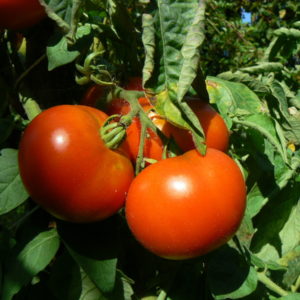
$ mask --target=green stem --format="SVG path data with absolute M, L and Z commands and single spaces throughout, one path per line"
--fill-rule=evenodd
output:
M 292 290 L 293 292 L 297 292 L 300 287 L 300 276 L 299 276 L 296 281 L 296 283 L 292 286 Z
M 140 138 L 138 154 L 136 161 L 136 166 L 135 173 L 136 175 L 140 172 L 143 167 L 143 155 L 145 142 L 147 131 L 147 127 L 144 121 L 143 123 L 141 119 L 141 129 Z
M 165 290 L 161 290 L 160 294 L 158 295 L 157 300 L 165 300 L 167 296 L 167 292 Z
M 24 99 L 22 99 L 22 96 L 20 96 L 22 100 L 21 102 L 24 109 L 29 120 L 30 121 L 36 117 L 40 112 L 41 114 L 41 110 L 39 106 L 36 101 L 30 98 Z
M 286 290 L 283 289 L 274 282 L 268 277 L 266 275 L 264 272 L 259 272 L 257 273 L 258 279 L 259 281 L 264 284 L 267 288 L 281 296 L 285 296 L 289 294 Z

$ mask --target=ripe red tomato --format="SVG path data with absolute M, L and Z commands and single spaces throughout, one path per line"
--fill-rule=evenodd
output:
M 205 156 L 201 156 L 196 150 L 192 150 L 178 157 L 162 160 L 144 169 L 133 181 L 128 192 L 125 208 L 128 225 L 136 239 L 147 249 L 159 256 L 170 259 L 183 259 L 192 258 L 207 253 L 225 243 L 231 238 L 238 228 L 243 217 L 245 208 L 246 189 L 243 176 L 237 164 L 226 154 L 216 149 L 208 148 Z
M 132 161 L 135 162 L 137 158 L 140 141 L 141 128 L 141 124 L 138 118 L 136 116 L 128 127 L 126 131 L 127 136 L 122 145 Z M 156 160 L 161 160 L 163 152 L 163 143 L 157 134 L 150 129 L 147 129 L 147 135 L 145 140 L 144 149 L 144 157 L 150 158 Z M 126 115 L 130 110 L 130 104 L 124 99 L 119 98 L 112 100 L 106 111 L 109 115 L 118 114 L 122 115 Z M 138 99 L 142 107 L 146 111 L 152 108 L 152 106 L 147 98 L 143 97 Z
M 143 91 L 143 89 L 142 78 L 140 77 L 130 77 L 128 80 L 128 81 L 125 86 L 126 91 L 127 90 L 130 90 Z
M 118 211 L 124 204 L 125 196 L 134 175 L 131 161 L 119 151 L 113 151 L 107 148 L 99 136 L 99 129 L 108 116 L 101 111 L 87 106 L 75 105 L 59 105 L 46 110 L 37 116 L 27 127 L 21 140 L 19 152 L 19 162 L 20 174 L 24 184 L 32 198 L 34 200 L 53 215 L 61 219 L 74 222 L 91 222 L 105 219 Z
M 17 30 L 29 27 L 37 23 L 43 19 L 46 15 L 44 7 L 40 4 L 38 0 L 0 0 L 0 28 L 3 28 Z
M 136 116 L 128 127 L 126 131 L 126 138 L 122 144 L 125 150 L 128 154 L 132 162 L 135 162 L 137 158 L 139 149 L 141 129 L 141 122 Z M 146 137 L 144 142 L 143 155 L 146 158 L 157 160 L 157 161 L 162 159 L 163 149 L 163 143 L 157 134 L 150 129 L 147 129 Z
M 104 91 L 104 87 L 99 85 L 93 85 L 89 87 L 84 94 L 80 102 L 81 105 L 84 105 L 94 107 L 96 106 L 97 102 L 102 96 Z
M 138 118 L 136 116 L 133 120 L 131 125 L 126 129 L 127 136 L 125 140 L 122 145 L 124 149 L 130 158 L 132 162 L 135 162 L 137 158 L 140 141 L 141 128 L 141 124 Z M 160 138 L 150 129 L 148 129 L 144 147 L 144 157 L 150 158 L 155 160 L 159 160 L 162 158 L 163 148 L 163 144 Z M 111 101 L 105 111 L 107 114 L 112 115 L 117 114 L 122 115 L 126 115 L 130 110 L 130 106 L 128 102 L 124 99 L 120 98 L 116 98 Z M 142 91 L 142 78 L 136 77 L 130 78 L 124 88 L 128 90 L 133 90 Z M 153 107 L 152 106 L 146 97 L 140 97 L 139 101 L 145 111 Z M 94 99 L 94 96 L 90 97 Z
M 229 142 L 229 132 L 225 122 L 221 116 L 214 110 L 210 104 L 202 102 L 198 100 L 188 101 L 189 105 L 198 118 L 203 129 L 205 136 L 205 140 L 206 146 L 210 148 L 214 148 L 224 152 L 227 150 Z M 185 152 L 191 150 L 195 148 L 191 132 L 185 129 L 179 128 L 166 121 L 164 118 L 155 113 L 151 115 L 152 122 L 167 136 L 170 137 L 172 136 L 179 147 Z

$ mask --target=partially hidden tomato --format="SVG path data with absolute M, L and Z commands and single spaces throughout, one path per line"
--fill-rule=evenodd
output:
M 142 78 L 140 77 L 129 77 L 129 78 L 126 84 L 125 85 L 125 89 L 130 90 L 143 91 L 143 87 Z
M 108 116 L 101 111 L 87 106 L 75 105 L 61 105 L 47 109 L 34 118 L 25 130 L 20 143 L 19 154 L 19 167 L 22 180 L 31 197 L 46 210 L 58 218 L 73 222 L 91 222 L 104 219 L 116 213 L 124 204 L 125 197 L 134 175 L 132 165 L 129 159 L 123 154 L 122 149 L 118 151 L 113 151 L 107 148 L 100 137 L 99 129 Z
M 135 238 L 147 249 L 159 256 L 170 259 L 187 259 L 208 253 L 228 241 L 238 229 L 244 214 L 245 208 L 246 189 L 243 176 L 237 164 L 226 154 L 216 149 L 208 148 L 205 156 L 200 155 L 196 150 L 191 150 L 180 156 L 162 160 L 144 169 L 133 181 L 128 192 L 125 208 L 127 222 Z
M 96 84 L 92 85 L 85 91 L 85 92 L 80 102 L 81 105 L 91 106 L 92 107 L 96 107 L 97 103 L 97 102 L 103 95 L 104 91 L 104 87 L 100 85 L 94 85 Z
M 205 143 L 207 147 L 217 149 L 221 151 L 226 152 L 229 142 L 229 131 L 224 120 L 219 113 L 214 110 L 212 106 L 208 103 L 203 102 L 198 99 L 187 102 L 195 114 L 197 116 L 202 127 L 205 135 Z M 191 132 L 185 129 L 175 126 L 156 113 L 152 113 L 150 116 L 154 124 L 168 137 L 172 137 L 180 148 L 185 152 L 191 150 L 195 148 Z
M 134 117 L 130 126 L 126 130 L 126 138 L 122 145 L 128 154 L 132 162 L 136 161 L 138 154 L 140 142 L 141 128 L 141 123 L 138 117 Z M 163 142 L 155 132 L 148 128 L 144 143 L 143 153 L 143 157 L 161 161 L 163 153 Z M 130 105 L 125 99 L 117 98 L 111 101 L 107 107 L 106 112 L 110 115 L 118 114 L 120 115 L 124 115 L 128 114 L 130 110 Z M 127 89 L 142 91 L 142 82 L 141 78 L 133 77 L 135 78 L 130 78 L 125 88 Z M 145 112 L 153 108 L 149 101 L 146 97 L 140 97 L 138 100 Z
M 40 4 L 39 0 L 0 0 L 0 28 L 10 29 L 14 30 L 18 30 L 26 28 L 36 24 L 43 19 L 46 15 L 44 7 Z
M 138 117 L 134 117 L 131 123 L 126 130 L 126 138 L 122 145 L 129 156 L 132 162 L 136 161 L 138 154 L 140 142 L 141 128 L 141 123 Z M 143 155 L 144 157 L 156 160 L 161 160 L 163 153 L 163 143 L 159 136 L 155 132 L 148 128 L 144 142 Z M 126 100 L 117 98 L 113 100 L 109 105 L 107 111 L 109 115 L 118 114 L 123 115 L 127 114 L 130 110 L 129 104 Z M 147 98 L 142 97 L 139 98 L 139 102 L 145 111 L 152 108 Z

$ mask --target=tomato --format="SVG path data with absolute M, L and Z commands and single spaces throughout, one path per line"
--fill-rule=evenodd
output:
M 116 213 L 124 204 L 125 196 L 134 175 L 132 165 L 129 159 L 122 153 L 122 149 L 115 151 L 108 149 L 100 138 L 99 129 L 108 116 L 101 111 L 87 106 L 73 105 L 59 105 L 46 110 L 33 119 L 26 129 L 20 143 L 19 156 L 19 162 L 20 174 L 24 184 L 32 198 L 45 209 L 58 218 L 74 222 L 91 222 L 104 219 Z
M 126 138 L 122 144 L 125 150 L 128 154 L 132 162 L 135 162 L 137 158 L 139 149 L 141 129 L 141 122 L 136 116 L 132 121 L 131 125 L 127 128 L 126 133 Z M 146 136 L 144 143 L 143 153 L 143 157 L 161 161 L 163 152 L 163 142 L 155 132 L 148 128 Z
M 94 107 L 96 106 L 97 102 L 102 96 L 104 91 L 104 87 L 99 85 L 93 85 L 89 87 L 84 94 L 80 102 L 81 105 L 84 105 Z
M 140 142 L 141 124 L 139 120 L 136 116 L 126 131 L 127 136 L 123 143 L 124 148 L 128 154 L 132 162 L 136 161 L 138 154 L 139 146 Z M 156 133 L 151 130 L 152 129 L 147 129 L 147 133 L 145 141 L 143 153 L 144 157 L 149 158 L 156 160 L 161 160 L 163 152 L 163 143 Z M 108 106 L 106 112 L 110 115 L 117 114 L 124 115 L 128 114 L 130 110 L 130 105 L 125 99 L 117 98 L 111 101 Z M 140 104 L 145 111 L 151 110 L 152 106 L 147 98 L 141 96 L 138 100 Z M 134 80 L 128 83 L 127 88 L 129 85 L 132 90 L 136 89 L 141 88 L 141 80 L 134 79 Z
M 201 125 L 203 129 L 205 136 L 205 142 L 207 147 L 214 148 L 220 150 L 224 152 L 227 150 L 229 142 L 229 132 L 225 122 L 221 116 L 214 110 L 210 104 L 203 102 L 199 100 L 194 100 L 192 101 L 188 101 L 189 105 L 198 118 Z M 157 114 L 152 113 L 151 118 L 154 124 L 168 137 L 172 136 L 179 147 L 185 152 L 191 150 L 195 148 L 191 132 L 185 129 L 175 126 L 168 122 L 162 117 Z
M 43 19 L 46 15 L 44 7 L 39 3 L 39 0 L 0 0 L 0 28 L 3 28 L 17 30 L 29 27 L 37 23 Z
M 130 229 L 137 240 L 147 249 L 159 256 L 170 259 L 186 259 L 205 254 L 215 249 L 229 240 L 239 227 L 245 211 L 246 188 L 243 176 L 237 164 L 226 154 L 216 149 L 208 148 L 205 156 L 200 155 L 195 149 L 187 152 L 180 156 L 163 160 L 149 166 L 136 176 L 129 189 L 125 206 L 126 218 Z
M 142 78 L 140 77 L 130 77 L 128 80 L 128 81 L 125 86 L 126 91 L 127 90 L 130 90 L 143 91 L 143 89 Z
M 123 146 L 132 161 L 135 162 L 137 158 L 140 141 L 141 127 L 141 123 L 138 117 L 134 117 L 130 126 L 126 130 L 126 138 L 123 143 Z M 150 129 L 147 129 L 147 134 L 144 143 L 144 157 L 150 158 L 156 160 L 162 159 L 163 149 L 163 143 L 157 134 Z M 117 98 L 112 101 L 107 109 L 107 113 L 110 115 L 116 114 L 125 115 L 130 112 L 130 107 L 129 103 L 125 99 Z M 152 107 L 150 103 L 147 98 L 142 97 L 138 100 L 144 110 L 148 111 Z

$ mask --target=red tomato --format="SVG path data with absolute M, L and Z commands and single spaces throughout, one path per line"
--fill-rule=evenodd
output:
M 125 89 L 128 90 L 144 91 L 143 90 L 142 78 L 140 77 L 130 77 L 128 81 L 126 85 L 125 84 Z
M 98 100 L 102 97 L 104 90 L 103 86 L 97 85 L 93 85 L 89 87 L 84 94 L 80 102 L 81 105 L 84 105 L 94 107 L 96 106 Z
M 126 129 L 126 138 L 122 145 L 129 156 L 132 162 L 135 162 L 137 158 L 139 149 L 141 129 L 141 123 L 139 119 L 135 117 L 132 122 L 130 126 Z M 147 129 L 146 137 L 144 142 L 143 155 L 146 158 L 157 160 L 161 160 L 163 152 L 163 144 L 161 140 L 156 133 L 151 130 L 152 129 Z
M 137 117 L 135 117 L 132 122 L 130 126 L 126 129 L 127 136 L 123 143 L 124 148 L 133 162 L 135 162 L 137 158 L 140 141 L 141 127 L 141 123 Z M 155 133 L 150 129 L 148 129 L 144 147 L 144 157 L 150 158 L 156 160 L 161 160 L 163 152 L 163 144 L 161 140 L 156 133 Z M 107 113 L 110 115 L 116 114 L 125 115 L 130 112 L 130 105 L 125 99 L 117 98 L 112 101 L 107 109 Z M 145 111 L 150 110 L 152 106 L 147 98 L 143 97 L 138 99 L 141 105 Z
M 189 101 L 188 103 L 191 108 L 198 118 L 203 129 L 205 136 L 206 146 L 210 148 L 214 148 L 224 152 L 227 150 L 229 142 L 229 132 L 225 122 L 221 116 L 214 110 L 210 104 L 197 100 L 193 101 Z M 190 131 L 177 127 L 168 122 L 162 117 L 154 113 L 150 116 L 153 122 L 166 136 L 170 137 L 172 136 L 179 147 L 185 152 L 194 149 L 195 147 L 192 137 L 192 135 Z
M 91 222 L 105 219 L 118 211 L 124 204 L 125 196 L 134 175 L 130 160 L 119 151 L 113 151 L 107 148 L 99 136 L 99 129 L 108 116 L 103 112 L 91 107 L 77 105 L 60 105 L 46 110 L 37 116 L 27 127 L 21 140 L 19 152 L 19 162 L 20 174 L 24 184 L 32 198 L 34 200 L 53 215 L 61 219 L 74 222 Z
M 136 239 L 147 249 L 159 256 L 170 259 L 183 259 L 192 258 L 209 252 L 227 242 L 237 230 L 243 217 L 245 208 L 246 189 L 243 176 L 237 164 L 226 154 L 218 150 L 208 148 L 205 156 L 201 156 L 196 150 L 192 150 L 178 157 L 162 160 L 144 169 L 133 181 L 128 192 L 125 208 L 128 225 Z
M 44 7 L 40 4 L 38 0 L 0 0 L 0 28 L 3 28 L 17 30 L 29 27 L 37 23 L 43 19 L 46 15 Z

